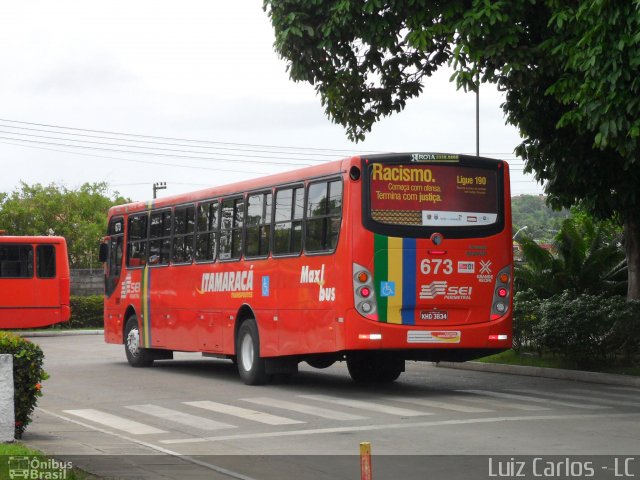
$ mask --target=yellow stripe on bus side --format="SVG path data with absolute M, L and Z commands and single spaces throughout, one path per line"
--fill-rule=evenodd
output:
M 145 265 L 143 272 L 142 304 L 143 316 L 143 345 L 146 349 L 150 347 L 150 338 L 149 332 L 150 326 L 149 303 L 149 293 L 148 289 L 149 277 L 149 270 L 148 265 Z
M 403 295 L 402 285 L 403 265 L 403 243 L 401 238 L 389 237 L 388 242 L 388 281 L 395 283 L 395 296 L 388 297 L 387 310 L 387 323 L 402 324 L 401 312 Z

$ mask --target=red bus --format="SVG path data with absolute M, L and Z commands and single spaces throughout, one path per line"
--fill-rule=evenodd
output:
M 405 360 L 464 361 L 511 348 L 512 337 L 512 251 L 510 198 L 508 164 L 503 161 L 455 154 L 417 153 L 360 156 L 252 180 L 151 201 L 111 207 L 107 233 L 101 249 L 101 260 L 105 262 L 105 341 L 123 344 L 131 366 L 150 366 L 154 360 L 172 358 L 172 351 L 193 351 L 234 360 L 245 384 L 266 383 L 272 374 L 294 374 L 302 360 L 319 369 L 345 359 L 352 379 L 371 383 L 394 381 L 404 370 Z
M 67 321 L 70 317 L 70 276 L 66 242 L 63 237 L 47 236 L 8 236 L 0 235 L 0 329 L 29 328 L 40 327 Z

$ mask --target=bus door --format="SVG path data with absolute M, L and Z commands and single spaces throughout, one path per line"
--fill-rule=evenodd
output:
M 61 286 L 57 279 L 57 265 L 56 260 L 57 252 L 56 245 L 43 244 L 41 245 L 35 245 L 35 268 L 36 274 L 34 279 L 33 290 L 36 292 L 34 306 L 37 308 L 59 308 L 61 297 Z
M 32 245 L 20 244 L 4 244 L 0 246 L 0 307 L 8 313 L 9 309 L 31 307 L 35 306 L 36 300 L 36 291 L 32 282 L 34 273 L 33 268 L 34 263 L 33 259 L 34 251 Z M 19 315 L 20 310 L 12 310 L 11 315 Z
M 119 284 L 122 271 L 124 232 L 124 220 L 120 217 L 116 217 L 111 219 L 108 229 L 108 236 L 101 247 L 101 256 L 100 260 L 105 262 L 105 293 L 106 297 L 110 297 L 116 292 L 116 305 L 120 300 L 120 291 L 116 291 Z

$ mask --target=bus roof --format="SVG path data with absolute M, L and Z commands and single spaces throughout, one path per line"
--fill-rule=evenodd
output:
M 14 236 L 0 235 L 0 243 L 5 244 L 66 244 L 65 238 L 60 236 Z
M 478 157 L 469 155 L 431 152 L 427 153 L 398 152 L 380 154 L 358 155 L 317 165 L 264 176 L 249 180 L 211 187 L 191 192 L 168 196 L 159 199 L 144 201 L 139 201 L 111 207 L 109 211 L 109 216 L 148 210 L 151 207 L 155 209 L 189 203 L 196 201 L 234 195 L 239 193 L 258 190 L 277 185 L 284 185 L 298 182 L 302 180 L 331 175 L 347 171 L 351 165 L 359 164 L 362 159 L 373 161 L 408 161 L 443 162 L 473 159 L 474 162 L 505 163 L 504 161 L 485 157 Z
M 147 210 L 152 201 L 153 208 L 160 208 L 204 199 L 220 197 L 248 191 L 252 191 L 270 187 L 276 185 L 284 185 L 297 182 L 303 179 L 332 175 L 345 171 L 346 165 L 343 169 L 343 164 L 351 165 L 355 161 L 359 161 L 360 157 L 356 156 L 326 163 L 265 176 L 254 179 L 217 186 L 207 188 L 191 192 L 169 196 L 154 200 L 135 202 L 112 207 L 109 211 L 110 216 L 124 213 Z

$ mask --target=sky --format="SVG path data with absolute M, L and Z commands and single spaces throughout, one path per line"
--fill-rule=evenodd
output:
M 34 0 L 27 2 L 4 2 L 0 21 L 0 193 L 20 189 L 20 182 L 63 185 L 74 189 L 86 182 L 108 182 L 109 190 L 135 200 L 151 199 L 154 182 L 167 182 L 159 197 L 251 178 L 360 153 L 411 152 L 444 152 L 476 154 L 475 94 L 459 91 L 449 81 L 450 71 L 439 72 L 425 82 L 423 95 L 409 101 L 405 110 L 376 123 L 364 142 L 350 143 L 342 127 L 334 124 L 325 116 L 320 99 L 311 85 L 290 81 L 285 62 L 273 50 L 274 34 L 261 0 L 230 2 L 203 0 L 144 0 L 128 1 Z M 506 125 L 501 108 L 502 95 L 488 84 L 480 90 L 480 154 L 510 162 L 512 195 L 543 193 L 541 185 L 522 173 L 523 163 L 512 152 L 521 139 L 516 128 Z

